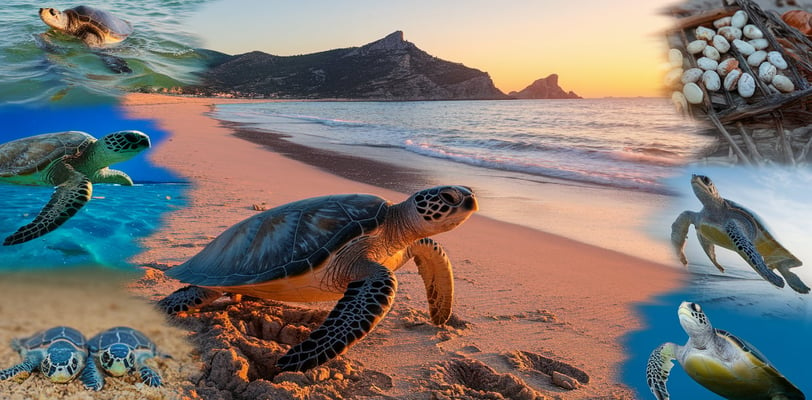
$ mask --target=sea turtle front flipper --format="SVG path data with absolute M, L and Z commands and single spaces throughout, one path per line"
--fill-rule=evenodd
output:
M 120 57 L 101 51 L 94 51 L 93 53 L 97 55 L 102 61 L 112 72 L 120 74 L 128 74 L 133 72 L 129 66 L 126 60 Z
M 94 356 L 90 355 L 86 360 L 86 364 L 79 377 L 85 388 L 89 390 L 100 391 L 104 385 L 104 379 L 102 374 L 96 364 Z
M 726 270 L 717 262 L 716 258 L 714 244 L 703 236 L 697 231 L 697 237 L 700 244 L 703 249 L 710 260 L 719 271 L 723 272 Z
M 0 380 L 4 380 L 11 379 L 17 382 L 21 382 L 27 379 L 30 375 L 40 364 L 42 360 L 42 357 L 36 353 L 29 353 L 22 363 L 16 365 L 4 370 L 0 370 Z
M 76 171 L 66 163 L 60 172 L 67 174 L 66 180 L 57 186 L 50 200 L 32 222 L 20 228 L 16 232 L 5 239 L 4 245 L 13 245 L 32 240 L 52 231 L 61 225 L 74 215 L 90 200 L 92 193 L 92 185 L 86 176 Z
M 671 240 L 680 261 L 683 265 L 687 265 L 687 259 L 685 255 L 684 250 L 686 244 L 687 234 L 690 226 L 693 222 L 695 217 L 695 213 L 691 211 L 685 211 L 680 214 L 672 225 Z
M 369 262 L 370 274 L 363 279 L 351 282 L 341 298 L 322 325 L 315 329 L 305 341 L 293 347 L 277 361 L 277 366 L 284 371 L 304 371 L 319 365 L 342 354 L 354 343 L 362 338 L 372 330 L 391 308 L 397 288 L 397 282 L 393 272 L 382 265 Z
M 668 400 L 670 396 L 667 389 L 667 381 L 671 370 L 673 366 L 673 361 L 676 356 L 676 345 L 672 343 L 664 343 L 658 347 L 651 353 L 647 363 L 646 372 L 647 383 L 651 391 L 658 400 Z
M 141 360 L 136 362 L 137 371 L 142 382 L 147 385 L 153 387 L 162 386 L 162 379 L 160 375 L 154 370 L 143 364 L 143 360 Z
M 91 178 L 91 182 L 97 183 L 118 184 L 124 186 L 132 186 L 133 182 L 131 178 L 124 172 L 119 170 L 111 169 L 106 167 L 99 169 Z
M 412 255 L 425 284 L 431 319 L 435 325 L 443 325 L 451 315 L 454 287 L 453 274 L 450 261 L 441 246 L 430 238 L 424 238 L 415 242 L 409 249 Z
M 223 293 L 215 290 L 192 285 L 180 289 L 174 292 L 157 303 L 158 307 L 166 313 L 170 315 L 174 315 L 178 313 L 201 308 L 209 304 L 222 297 Z
M 784 278 L 789 286 L 794 290 L 799 293 L 805 294 L 810 292 L 810 288 L 801 280 L 799 276 L 790 271 L 789 268 L 783 267 L 777 267 L 776 269 Z
M 734 246 L 734 250 L 743 258 L 747 261 L 754 270 L 767 281 L 778 287 L 784 287 L 784 280 L 767 267 L 762 256 L 758 252 L 752 241 L 750 241 L 735 221 L 730 221 L 725 224 L 725 230 Z

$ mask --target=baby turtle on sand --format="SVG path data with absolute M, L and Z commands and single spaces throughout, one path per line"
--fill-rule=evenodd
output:
M 776 286 L 783 287 L 785 282 L 772 270 L 777 270 L 784 277 L 791 288 L 800 293 L 808 293 L 810 290 L 790 268 L 801 266 L 802 262 L 775 240 L 758 217 L 752 212 L 735 202 L 722 198 L 709 178 L 701 175 L 692 175 L 691 183 L 693 191 L 703 205 L 701 212 L 683 211 L 672 225 L 671 240 L 683 265 L 687 265 L 684 249 L 689 226 L 694 225 L 701 246 L 712 262 L 721 271 L 725 270 L 716 260 L 714 244 L 735 251 L 760 275 L 766 280 Z
M 54 29 L 82 40 L 85 44 L 91 47 L 99 47 L 120 42 L 127 38 L 133 31 L 132 25 L 128 22 L 117 17 L 106 11 L 87 6 L 80 6 L 62 11 L 53 8 L 40 8 L 39 15 L 43 22 Z
M 111 376 L 118 377 L 136 371 L 144 384 L 151 386 L 159 386 L 163 383 L 160 374 L 144 364 L 144 360 L 155 357 L 170 357 L 158 351 L 156 345 L 142 333 L 132 328 L 126 327 L 114 327 L 98 334 L 88 341 L 88 347 L 90 354 L 88 362 L 89 380 L 100 388 L 104 385 L 103 377 L 97 368 L 99 367 Z
M 673 364 L 672 360 L 676 359 L 688 375 L 701 385 L 724 398 L 732 400 L 805 400 L 804 394 L 772 366 L 766 358 L 756 348 L 728 332 L 713 328 L 699 305 L 695 303 L 683 302 L 678 309 L 679 322 L 689 337 L 685 346 L 669 343 L 662 344 L 651 353 L 646 370 L 647 382 L 653 394 L 660 400 L 669 399 L 666 383 Z
M 335 195 L 301 200 L 268 210 L 236 224 L 217 237 L 198 254 L 183 264 L 168 270 L 167 275 L 193 285 L 179 290 L 159 302 L 160 307 L 170 314 L 209 304 L 226 292 L 276 300 L 304 302 L 334 300 L 338 302 L 325 321 L 303 342 L 291 348 L 276 364 L 283 370 L 307 370 L 343 354 L 351 345 L 369 333 L 386 314 L 392 305 L 397 287 L 394 272 L 413 257 L 425 284 L 432 322 L 440 326 L 450 318 L 453 293 L 453 280 L 451 264 L 442 247 L 428 236 L 451 230 L 464 222 L 479 206 L 472 190 L 462 186 L 440 186 L 417 192 L 400 204 L 393 204 L 378 196 L 359 194 Z
M 39 370 L 52 381 L 56 383 L 67 383 L 81 373 L 85 367 L 88 354 L 85 337 L 78 331 L 72 328 L 64 326 L 60 326 L 39 332 L 30 337 L 14 339 L 11 344 L 13 349 L 21 355 L 23 362 L 10 368 L 0 371 L 0 380 L 12 378 L 19 381 L 24 381 L 34 370 Z M 88 386 L 84 374 L 81 378 L 83 383 Z
M 98 140 L 86 133 L 75 131 L 64 132 L 39 135 L 16 140 L 0 145 L 0 183 L 28 185 L 57 186 L 50 200 L 33 221 L 5 239 L 3 245 L 14 245 L 34 239 L 54 230 L 70 218 L 91 199 L 92 183 L 108 183 L 132 186 L 133 182 L 125 172 L 106 168 L 111 164 L 127 160 L 151 146 L 148 135 L 138 131 L 122 131 L 109 134 Z

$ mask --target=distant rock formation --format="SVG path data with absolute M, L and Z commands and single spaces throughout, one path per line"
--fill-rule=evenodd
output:
M 211 52 L 217 56 L 210 59 L 210 68 L 202 74 L 202 85 L 184 88 L 185 93 L 228 96 L 278 98 L 330 98 L 388 100 L 506 99 L 506 95 L 495 87 L 489 75 L 482 71 L 439 59 L 417 48 L 414 44 L 403 39 L 403 32 L 397 31 L 382 39 L 360 47 L 338 49 L 298 56 L 277 56 L 257 51 L 233 56 Z
M 552 74 L 544 78 L 538 79 L 526 88 L 518 92 L 514 91 L 509 93 L 509 97 L 520 99 L 580 99 L 582 98 L 572 91 L 566 92 L 558 85 L 558 74 Z

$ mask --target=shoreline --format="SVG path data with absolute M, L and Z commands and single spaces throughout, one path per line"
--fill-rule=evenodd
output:
M 436 328 L 426 323 L 410 323 L 426 309 L 423 283 L 410 263 L 397 272 L 400 288 L 393 310 L 377 329 L 342 357 L 388 377 L 392 385 L 382 395 L 420 399 L 432 367 L 461 356 L 480 361 L 500 373 L 510 373 L 525 380 L 537 390 L 566 399 L 604 397 L 632 398 L 632 392 L 618 381 L 621 362 L 627 357 L 620 341 L 628 331 L 641 327 L 632 307 L 683 284 L 680 270 L 533 229 L 476 215 L 460 228 L 435 237 L 444 244 L 456 271 L 455 314 L 464 322 L 457 327 Z M 178 264 L 192 256 L 229 225 L 254 214 L 252 203 L 269 207 L 325 193 L 372 192 L 398 202 L 404 194 L 335 176 L 240 138 L 206 114 L 208 107 L 221 99 L 194 99 L 135 94 L 124 97 L 124 110 L 130 117 L 154 119 L 171 137 L 148 155 L 154 163 L 167 167 L 192 182 L 188 206 L 167 216 L 163 229 L 142 242 L 146 250 L 132 261 L 138 264 Z M 539 372 L 515 369 L 504 356 L 519 351 L 542 354 L 587 371 L 591 378 L 589 386 L 566 392 L 539 378 Z M 143 285 L 136 290 L 142 296 L 157 300 L 180 284 L 170 282 L 165 285 Z M 322 311 L 333 305 L 321 303 L 313 306 Z

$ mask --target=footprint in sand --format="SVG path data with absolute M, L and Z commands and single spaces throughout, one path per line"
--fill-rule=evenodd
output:
M 445 362 L 431 369 L 429 378 L 432 389 L 432 398 L 443 400 L 463 398 L 470 399 L 483 399 L 506 398 L 518 400 L 542 400 L 548 398 L 531 387 L 521 379 L 513 375 L 498 373 L 494 369 L 478 360 L 463 357 Z
M 533 373 L 540 373 L 551 377 L 553 384 L 566 389 L 576 389 L 581 386 L 589 383 L 589 376 L 583 371 L 571 365 L 534 353 L 523 351 L 516 351 L 511 353 L 507 353 L 503 355 L 516 369 Z

